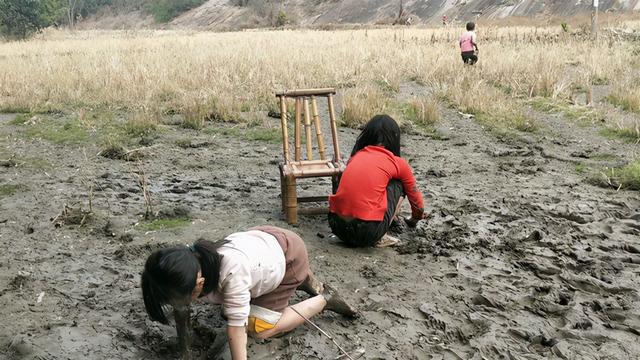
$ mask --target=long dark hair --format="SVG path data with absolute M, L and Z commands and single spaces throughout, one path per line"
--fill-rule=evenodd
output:
M 400 128 L 394 119 L 388 115 L 376 115 L 367 123 L 358 137 L 351 154 L 352 157 L 359 151 L 367 146 L 374 145 L 381 145 L 392 153 L 397 156 L 401 156 L 400 147 Z
M 221 257 L 216 250 L 227 241 L 213 242 L 201 239 L 189 247 L 181 246 L 157 250 L 148 257 L 141 278 L 141 285 L 145 307 L 148 315 L 152 320 L 167 324 L 168 321 L 164 311 L 164 306 L 173 302 L 189 299 L 195 287 L 199 270 L 205 279 L 203 293 L 207 294 L 217 290 L 220 274 L 219 276 Z

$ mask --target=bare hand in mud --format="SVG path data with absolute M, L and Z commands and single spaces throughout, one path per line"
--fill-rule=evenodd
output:
M 419 221 L 422 220 L 427 220 L 430 215 L 431 214 L 424 212 L 421 217 L 416 219 L 417 218 L 411 217 L 405 217 L 404 220 L 407 225 L 412 228 L 416 227 Z
M 182 355 L 181 358 L 183 360 L 192 360 L 193 358 L 191 349 L 192 341 L 192 333 L 191 314 L 191 310 L 189 306 L 179 306 L 174 308 L 174 316 L 175 316 L 177 332 L 178 336 L 178 340 Z

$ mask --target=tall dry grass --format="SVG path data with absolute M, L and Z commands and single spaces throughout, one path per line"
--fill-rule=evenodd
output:
M 630 47 L 628 42 L 604 40 L 594 43 L 586 37 L 567 34 L 558 26 L 546 28 L 478 28 L 481 49 L 479 65 L 472 67 L 463 66 L 458 54 L 457 41 L 461 29 L 386 28 L 343 31 L 254 31 L 227 33 L 203 33 L 168 31 L 110 32 L 92 31 L 70 33 L 51 31 L 30 42 L 0 43 L 0 109 L 36 110 L 105 107 L 150 114 L 156 119 L 158 113 L 180 112 L 187 115 L 192 126 L 199 127 L 202 119 L 240 120 L 242 112 L 276 110 L 274 91 L 285 89 L 336 86 L 343 92 L 344 122 L 350 126 L 359 126 L 371 115 L 393 106 L 395 94 L 403 82 L 417 81 L 429 88 L 431 93 L 447 100 L 462 111 L 483 114 L 485 119 L 496 119 L 501 125 L 526 130 L 531 127 L 521 110 L 519 99 L 535 96 L 569 99 L 574 91 L 595 82 L 616 85 L 628 74 Z

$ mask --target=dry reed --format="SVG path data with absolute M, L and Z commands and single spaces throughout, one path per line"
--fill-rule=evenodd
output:
M 356 127 L 374 113 L 385 111 L 403 82 L 417 81 L 465 112 L 488 114 L 508 127 L 527 129 L 527 121 L 522 115 L 519 99 L 536 96 L 569 99 L 575 90 L 594 83 L 621 84 L 628 72 L 631 50 L 628 41 L 602 41 L 594 43 L 579 34 L 567 34 L 558 26 L 545 28 L 519 27 L 497 28 L 478 28 L 481 44 L 480 63 L 474 67 L 463 66 L 458 54 L 457 41 L 461 29 L 388 28 L 341 31 L 256 31 L 221 33 L 197 33 L 173 31 L 86 31 L 73 33 L 49 31 L 33 41 L 0 44 L 0 110 L 18 109 L 27 111 L 102 107 L 146 114 L 155 120 L 164 114 L 177 112 L 188 115 L 186 126 L 199 128 L 203 120 L 241 121 L 240 113 L 275 110 L 274 92 L 283 89 L 334 86 L 343 91 L 343 123 Z M 637 23 L 629 23 L 625 26 L 635 27 Z

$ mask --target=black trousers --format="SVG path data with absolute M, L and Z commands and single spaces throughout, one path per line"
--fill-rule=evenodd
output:
M 346 220 L 333 213 L 329 213 L 328 220 L 333 233 L 340 239 L 347 244 L 354 247 L 371 247 L 376 245 L 379 241 L 388 231 L 394 216 L 398 202 L 405 195 L 402 183 L 398 180 L 391 180 L 387 186 L 387 209 L 382 221 L 369 221 L 357 219 Z
M 473 65 L 478 62 L 478 57 L 473 50 L 468 52 L 462 52 L 461 55 L 463 60 L 465 64 L 472 65 Z

